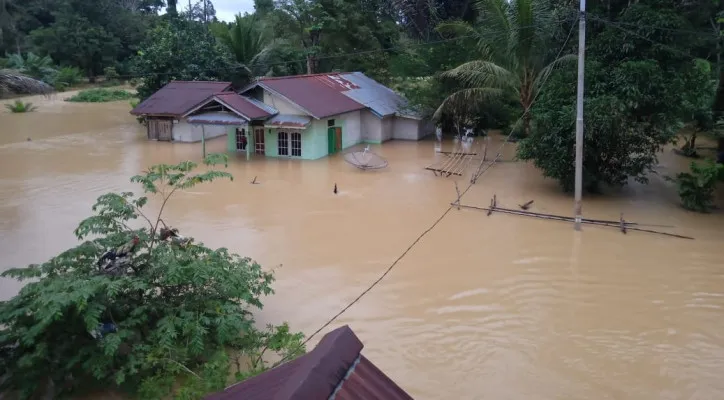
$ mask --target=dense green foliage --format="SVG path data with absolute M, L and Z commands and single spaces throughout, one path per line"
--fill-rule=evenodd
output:
M 179 20 L 168 22 L 161 22 L 151 30 L 147 39 L 141 47 L 135 60 L 135 68 L 145 73 L 144 79 L 137 89 L 140 97 L 144 99 L 172 80 L 233 80 L 239 77 L 241 69 L 239 65 L 234 62 L 230 54 L 224 50 L 211 33 L 205 26 L 193 21 Z
M 226 386 L 232 358 L 241 370 L 240 378 L 267 368 L 267 364 L 259 361 L 266 350 L 292 356 L 302 351 L 301 334 L 290 333 L 286 324 L 260 331 L 255 328 L 251 310 L 262 308 L 261 297 L 272 293 L 273 276 L 251 260 L 229 252 L 224 248 L 213 250 L 168 228 L 162 218 L 164 207 L 175 192 L 219 179 L 231 179 L 231 175 L 216 168 L 227 159 L 219 154 L 206 158 L 204 171 L 195 172 L 197 165 L 189 161 L 176 165 L 157 165 L 130 180 L 140 184 L 146 193 L 159 197 L 160 207 L 152 217 L 147 198 L 127 193 L 111 193 L 100 196 L 93 208 L 94 214 L 80 223 L 75 233 L 82 243 L 41 264 L 6 271 L 3 276 L 30 280 L 16 297 L 0 304 L 0 392 L 15 391 L 25 398 L 52 389 L 51 398 L 94 388 L 117 388 L 148 398 L 164 398 L 173 391 L 178 398 L 199 398 L 203 394 Z M 104 249 L 113 249 L 133 243 L 134 237 L 139 240 L 137 247 L 107 264 L 98 264 Z M 241 365 L 244 358 L 252 361 Z
M 606 12 L 617 20 L 610 23 L 592 12 L 586 70 L 586 99 L 584 107 L 585 134 L 584 157 L 584 186 L 590 190 L 598 190 L 603 185 L 625 185 L 631 177 L 640 182 L 646 182 L 648 174 L 657 163 L 657 154 L 663 146 L 674 141 L 679 130 L 702 115 L 711 114 L 716 79 L 710 62 L 688 56 L 682 48 L 698 49 L 701 39 L 713 44 L 719 39 L 703 29 L 698 33 L 680 6 L 673 2 L 617 4 L 617 9 Z M 567 191 L 573 189 L 575 128 L 575 69 L 561 69 L 554 73 L 533 110 L 534 134 L 520 145 L 518 154 L 521 159 L 531 160 L 549 177 L 556 178 Z
M 17 100 L 11 103 L 5 105 L 8 110 L 13 113 L 23 113 L 32 112 L 38 108 L 29 102 L 24 102 L 20 100 Z
M 107 102 L 133 99 L 136 95 L 123 89 L 116 89 L 97 88 L 93 89 L 81 90 L 79 93 L 65 100 L 71 102 L 83 102 L 90 103 Z
M 710 162 L 700 163 L 692 162 L 690 168 L 690 172 L 684 172 L 677 174 L 674 179 L 668 178 L 676 182 L 678 192 L 682 202 L 683 207 L 690 210 L 700 212 L 709 212 L 713 205 L 715 187 L 718 181 L 724 180 L 724 165 Z

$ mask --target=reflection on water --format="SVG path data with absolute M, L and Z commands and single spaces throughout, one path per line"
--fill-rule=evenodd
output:
M 657 176 L 649 186 L 634 186 L 608 196 L 585 198 L 584 213 L 589 218 L 616 219 L 621 211 L 628 220 L 677 226 L 676 232 L 698 238 L 691 241 L 585 226 L 582 235 L 575 235 L 570 224 L 468 210 L 453 211 L 409 253 L 380 285 L 328 329 L 349 323 L 366 344 L 365 353 L 418 399 L 711 399 L 724 397 L 724 275 L 721 268 L 724 218 L 721 213 L 698 215 L 678 209 L 675 191 Z M 277 270 L 276 295 L 266 300 L 260 323 L 286 321 L 309 334 L 365 289 L 401 252 L 446 209 L 456 195 L 452 179 L 435 177 L 423 168 L 434 156 L 434 142 L 390 142 L 372 149 L 390 162 L 385 170 L 364 172 L 345 164 L 340 156 L 314 161 L 232 158 L 230 168 L 236 180 L 198 187 L 180 195 L 168 206 L 166 220 L 213 247 L 224 246 Z M 99 194 L 113 190 L 137 189 L 127 179 L 151 164 L 201 158 L 200 145 L 146 142 L 126 103 L 80 104 L 38 98 L 39 112 L 25 115 L 0 114 L 0 270 L 43 261 L 75 243 L 72 231 Z M 533 211 L 570 215 L 573 202 L 529 165 L 505 162 L 491 168 L 463 198 L 465 204 L 486 206 L 493 194 L 508 208 L 534 198 Z M 0 279 L 0 299 L 10 298 L 20 288 L 16 282 Z M 678 170 L 687 163 L 665 152 L 662 169 Z M 209 151 L 222 151 L 224 139 L 209 142 Z M 504 159 L 512 158 L 513 146 L 505 146 Z M 256 175 L 259 185 L 248 184 Z M 335 182 L 341 193 L 332 194 Z

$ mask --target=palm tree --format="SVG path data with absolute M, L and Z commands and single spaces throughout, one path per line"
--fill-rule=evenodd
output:
M 264 32 L 261 21 L 254 14 L 246 15 L 236 14 L 234 22 L 227 26 L 223 24 L 216 24 L 212 26 L 212 31 L 217 38 L 231 51 L 236 61 L 245 66 L 247 71 L 251 76 L 260 71 L 254 64 L 260 64 L 260 55 L 263 55 L 266 47 L 269 42 Z
M 26 76 L 16 71 L 4 69 L 0 69 L 0 97 L 7 93 L 22 94 L 48 94 L 52 92 L 53 88 L 44 82 Z
M 442 32 L 450 32 L 470 38 L 475 42 L 481 58 L 463 64 L 441 74 L 442 78 L 452 79 L 462 84 L 463 88 L 447 97 L 439 107 L 435 114 L 437 119 L 444 111 L 483 102 L 489 99 L 506 95 L 515 95 L 524 110 L 529 110 L 534 102 L 542 84 L 555 67 L 566 61 L 575 60 L 574 54 L 561 56 L 550 51 L 556 29 L 560 29 L 560 22 L 553 19 L 553 11 L 545 0 L 477 0 L 476 5 L 479 17 L 474 25 L 462 22 L 444 23 L 438 29 Z M 523 130 L 526 137 L 530 132 L 530 113 L 526 112 L 522 118 Z

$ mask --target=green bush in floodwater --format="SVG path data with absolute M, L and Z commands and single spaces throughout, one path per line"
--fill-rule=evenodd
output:
M 81 221 L 74 233 L 81 242 L 44 263 L 5 271 L 0 276 L 29 281 L 12 300 L 0 301 L 0 393 L 28 398 L 65 398 L 100 389 L 120 390 L 143 399 L 202 399 L 206 393 L 221 390 L 234 380 L 241 380 L 278 364 L 269 363 L 265 353 L 274 353 L 283 359 L 291 359 L 304 353 L 303 334 L 291 332 L 287 323 L 262 329 L 255 328 L 253 311 L 262 308 L 261 297 L 272 293 L 273 275 L 251 259 L 234 254 L 224 248 L 212 249 L 166 226 L 163 211 L 168 200 L 177 192 L 220 179 L 232 179 L 231 175 L 221 169 L 229 161 L 225 155 L 214 154 L 206 157 L 202 171 L 197 171 L 198 164 L 188 161 L 176 165 L 156 164 L 130 181 L 140 184 L 146 194 L 159 196 L 158 202 L 149 203 L 148 198 L 128 192 L 104 194 L 98 198 L 91 217 Z M 231 364 L 237 365 L 241 373 L 230 380 Z
M 677 174 L 674 179 L 667 177 L 668 180 L 673 181 L 677 184 L 677 189 L 682 202 L 682 206 L 689 210 L 705 213 L 710 211 L 713 205 L 714 195 L 714 191 L 718 181 L 724 179 L 724 165 L 715 163 L 711 161 L 703 163 L 692 162 L 690 166 L 690 172 L 684 172 Z
M 23 113 L 35 111 L 38 108 L 29 102 L 25 103 L 20 100 L 17 100 L 13 103 L 5 105 L 7 109 L 13 113 Z
M 128 100 L 134 98 L 136 95 L 125 90 L 117 89 L 96 88 L 94 89 L 82 90 L 77 94 L 65 100 L 71 102 L 82 102 L 91 103 L 108 102 L 124 100 Z

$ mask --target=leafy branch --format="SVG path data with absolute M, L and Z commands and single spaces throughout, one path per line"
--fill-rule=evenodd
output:
M 80 222 L 74 233 L 83 242 L 44 263 L 5 271 L 2 276 L 31 281 L 13 298 L 0 304 L 0 393 L 15 393 L 21 398 L 32 398 L 40 390 L 37 383 L 49 379 L 56 391 L 52 397 L 61 397 L 82 389 L 115 387 L 145 398 L 167 398 L 169 393 L 180 399 L 196 399 L 227 386 L 230 367 L 228 353 L 251 355 L 250 364 L 243 367 L 240 378 L 270 367 L 263 359 L 271 352 L 299 355 L 303 352 L 301 333 L 292 333 L 286 324 L 261 330 L 254 328 L 253 310 L 262 308 L 261 297 L 272 293 L 273 275 L 251 259 L 231 253 L 226 249 L 210 249 L 202 244 L 188 245 L 173 238 L 178 232 L 167 227 L 162 214 L 174 194 L 200 184 L 233 177 L 217 167 L 228 163 L 224 155 L 209 155 L 201 167 L 192 162 L 156 165 L 131 180 L 142 185 L 146 193 L 160 196 L 162 201 L 154 221 L 142 210 L 148 206 L 148 197 L 135 197 L 131 192 L 103 194 L 92 208 L 93 215 Z M 111 275 L 101 263 L 105 258 L 117 268 Z M 145 220 L 142 228 L 133 229 L 132 220 Z

